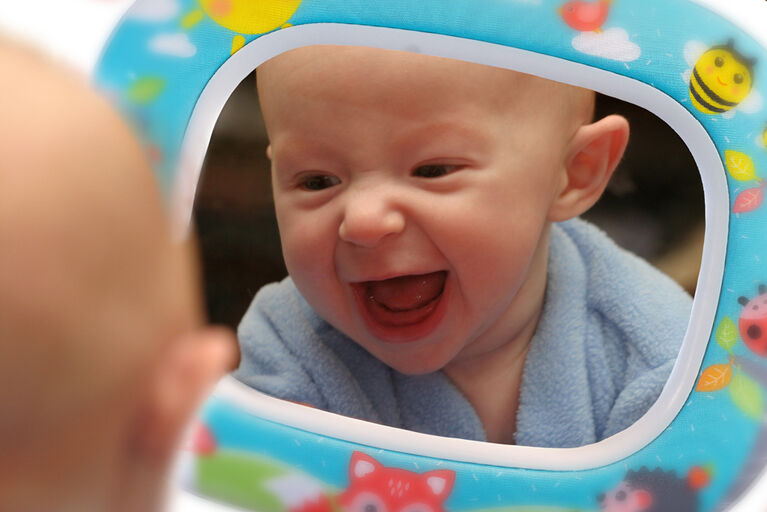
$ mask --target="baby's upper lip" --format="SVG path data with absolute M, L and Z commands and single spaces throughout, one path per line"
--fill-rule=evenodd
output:
M 353 284 L 364 284 L 369 282 L 382 281 L 407 276 L 414 276 L 427 275 L 442 272 L 447 272 L 446 270 L 443 269 L 439 270 L 413 271 L 397 272 L 391 272 L 378 274 L 375 276 L 367 278 L 349 280 Z

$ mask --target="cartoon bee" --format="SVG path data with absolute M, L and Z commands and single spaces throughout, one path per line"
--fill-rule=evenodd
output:
M 685 59 L 692 68 L 683 75 L 689 86 L 689 96 L 695 108 L 706 114 L 712 115 L 721 114 L 725 117 L 733 117 L 735 108 L 745 113 L 754 113 L 762 109 L 763 103 L 761 96 L 753 87 L 753 70 L 756 60 L 744 56 L 735 49 L 733 39 L 729 39 L 726 44 L 709 47 L 698 41 L 691 41 L 686 44 L 684 50 Z
M 739 304 L 744 306 L 739 319 L 739 330 L 742 338 L 750 350 L 761 357 L 767 357 L 767 286 L 763 284 L 758 286 L 758 296 L 750 300 L 746 297 L 742 296 L 738 299 Z

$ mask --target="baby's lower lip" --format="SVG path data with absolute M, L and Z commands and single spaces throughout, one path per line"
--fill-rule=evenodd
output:
M 357 306 L 369 332 L 378 339 L 386 343 L 407 343 L 417 341 L 431 333 L 439 324 L 445 314 L 449 288 L 448 273 L 443 271 L 445 283 L 441 292 L 432 300 L 420 307 L 405 311 L 394 311 L 380 304 L 368 297 L 368 283 L 354 283 L 353 288 Z M 437 273 L 427 275 L 432 276 Z

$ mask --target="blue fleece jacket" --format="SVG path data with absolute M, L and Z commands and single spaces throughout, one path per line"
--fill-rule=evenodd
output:
M 518 445 L 550 447 L 574 447 L 599 441 L 630 426 L 647 411 L 658 397 L 674 363 L 688 323 L 692 299 L 677 284 L 636 256 L 616 246 L 604 233 L 579 218 L 552 226 L 547 285 L 543 312 L 524 365 L 515 437 Z M 404 375 L 386 366 L 317 315 L 299 293 L 290 278 L 261 288 L 242 321 L 238 330 L 243 362 L 234 376 L 248 385 L 279 398 L 307 403 L 328 411 L 401 428 L 448 437 L 485 440 L 484 428 L 470 403 L 442 372 L 419 376 Z

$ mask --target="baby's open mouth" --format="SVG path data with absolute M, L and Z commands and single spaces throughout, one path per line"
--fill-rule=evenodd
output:
M 389 279 L 354 283 L 353 287 L 360 312 L 367 328 L 377 339 L 386 343 L 407 343 L 417 341 L 427 336 L 439 326 L 446 313 L 451 288 L 448 283 L 448 271 L 440 271 L 426 274 L 401 276 Z
M 427 274 L 402 276 L 380 281 L 368 281 L 365 285 L 365 299 L 372 302 L 392 313 L 406 313 L 424 308 L 439 298 L 444 290 L 447 274 L 446 270 Z

